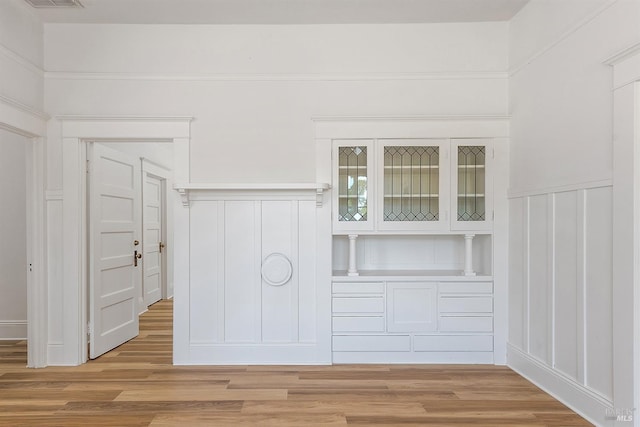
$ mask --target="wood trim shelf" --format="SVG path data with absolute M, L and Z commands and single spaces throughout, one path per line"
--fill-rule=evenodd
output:
M 323 203 L 323 193 L 331 188 L 331 185 L 327 183 L 188 183 L 184 184 L 175 184 L 174 189 L 181 195 L 183 206 L 189 207 L 192 200 L 196 197 L 200 196 L 241 195 L 252 194 L 250 195 L 275 196 L 285 194 L 315 193 L 317 207 L 321 207 Z

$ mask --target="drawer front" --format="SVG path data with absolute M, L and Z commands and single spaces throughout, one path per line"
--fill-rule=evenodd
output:
M 384 283 L 380 282 L 372 282 L 352 283 L 334 282 L 332 286 L 333 293 L 338 294 L 348 293 L 352 294 L 365 293 L 375 293 L 384 294 Z
M 351 298 L 347 297 L 333 297 L 333 313 L 384 313 L 384 301 L 383 297 L 373 297 L 369 298 L 365 297 L 355 297 Z
M 338 336 L 333 336 L 333 351 L 340 352 L 352 351 L 373 352 L 407 352 L 411 350 L 411 341 L 410 336 L 406 335 L 401 336 L 367 335 L 347 336 L 342 335 Z
M 481 293 L 491 294 L 493 291 L 493 282 L 442 282 L 439 284 L 440 294 L 457 294 L 461 293 L 468 294 L 483 294 Z
M 471 352 L 484 351 L 488 352 L 493 351 L 493 336 L 487 335 L 464 336 L 464 335 L 435 335 L 431 336 L 414 336 L 414 351 L 419 352 Z
M 384 332 L 384 317 L 366 317 L 333 317 L 332 324 L 333 332 Z
M 439 330 L 445 332 L 493 332 L 493 317 L 469 316 L 461 316 L 457 317 L 455 316 L 449 317 L 443 316 L 439 318 L 440 326 Z
M 454 297 L 448 296 L 446 297 L 440 297 L 439 304 L 439 309 L 440 313 L 493 313 L 493 302 L 491 296 L 473 297 Z

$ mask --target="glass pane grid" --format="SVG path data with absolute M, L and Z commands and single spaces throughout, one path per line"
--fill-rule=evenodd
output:
M 439 147 L 429 146 L 386 146 L 384 150 L 384 221 L 439 221 Z
M 484 146 L 458 146 L 458 188 L 457 215 L 458 221 L 484 221 L 486 216 L 485 197 L 485 169 L 486 163 L 485 152 L 486 150 Z
M 351 147 L 339 147 L 338 152 L 338 220 L 351 222 L 366 221 L 368 208 L 367 197 L 367 146 L 353 146 Z

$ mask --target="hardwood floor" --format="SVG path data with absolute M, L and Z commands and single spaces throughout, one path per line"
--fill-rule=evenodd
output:
M 446 426 L 590 426 L 588 422 L 508 368 L 482 365 L 357 365 L 311 366 L 172 366 L 172 301 L 163 301 L 154 305 L 140 320 L 140 336 L 99 358 L 80 367 L 50 367 L 43 369 L 26 369 L 26 342 L 0 342 L 0 426 L 270 426 L 374 425 L 379 426 L 411 425 Z

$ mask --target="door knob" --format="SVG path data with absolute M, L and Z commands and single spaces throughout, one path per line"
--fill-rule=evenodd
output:
M 138 260 L 142 258 L 142 254 L 135 250 L 134 253 L 134 267 L 137 267 L 138 265 Z
M 163 249 L 163 247 L 164 249 L 166 245 L 164 243 L 160 242 L 159 243 L 159 252 L 162 253 Z
M 133 246 L 137 246 L 141 243 L 137 240 L 134 240 L 133 244 L 135 245 Z

